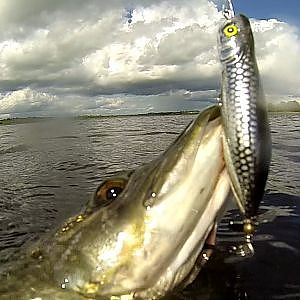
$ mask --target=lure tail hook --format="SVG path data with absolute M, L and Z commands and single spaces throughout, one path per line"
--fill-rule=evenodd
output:
M 254 255 L 254 248 L 252 242 L 253 237 L 255 229 L 255 220 L 246 218 L 241 222 L 230 221 L 229 226 L 230 229 L 234 231 L 243 232 L 244 234 L 243 241 L 239 244 L 235 246 L 231 246 L 230 252 L 233 253 L 238 256 L 243 257 L 250 257 Z

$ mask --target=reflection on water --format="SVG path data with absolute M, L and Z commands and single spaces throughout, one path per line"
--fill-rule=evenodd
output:
M 0 126 L 1 145 L 0 150 L 0 261 L 5 262 L 25 244 L 37 238 L 80 209 L 91 195 L 101 180 L 119 170 L 134 168 L 154 158 L 165 149 L 195 116 L 189 115 L 171 115 L 167 116 L 143 116 L 66 121 L 5 126 Z M 235 257 L 226 250 L 241 239 L 240 233 L 230 231 L 228 225 L 229 220 L 237 216 L 237 210 L 231 210 L 225 217 L 219 227 L 219 242 L 218 249 L 210 262 L 199 275 L 196 281 L 185 290 L 172 295 L 172 299 L 300 299 L 300 197 L 300 114 L 271 115 L 271 124 L 273 144 L 273 154 L 267 193 L 261 207 L 260 224 L 255 239 L 256 255 L 248 260 Z

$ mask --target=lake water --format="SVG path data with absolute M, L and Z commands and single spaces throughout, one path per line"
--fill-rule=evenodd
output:
M 23 247 L 60 223 L 65 219 L 78 211 L 91 196 L 101 180 L 120 170 L 134 168 L 154 158 L 166 148 L 196 115 L 156 115 L 154 116 L 139 116 L 78 120 L 71 122 L 61 120 L 39 124 L 25 124 L 0 126 L 0 266 L 10 259 Z M 237 210 L 229 211 L 220 225 L 218 235 L 219 245 L 214 255 L 193 284 L 183 291 L 172 296 L 171 299 L 300 299 L 300 114 L 279 114 L 270 116 L 273 144 L 273 155 L 266 195 L 261 206 L 260 225 L 254 239 L 256 252 L 253 258 L 238 258 L 227 250 L 241 238 L 240 234 L 229 230 L 228 221 L 237 217 Z

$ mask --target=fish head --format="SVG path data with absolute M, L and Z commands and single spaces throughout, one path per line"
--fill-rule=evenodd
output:
M 219 55 L 221 62 L 233 63 L 239 60 L 243 54 L 250 50 L 253 51 L 254 47 L 254 41 L 252 32 L 249 20 L 246 16 L 242 15 L 237 15 L 227 20 L 220 26 L 218 34 L 218 45 Z M 247 48 L 251 47 L 251 49 Z
M 212 107 L 201 113 L 174 142 L 166 151 L 153 161 L 133 171 L 118 174 L 100 184 L 93 198 L 82 213 L 72 218 L 55 233 L 55 244 L 47 242 L 45 248 L 58 285 L 62 285 L 67 289 L 71 289 L 87 297 L 111 297 L 123 295 L 134 295 L 134 297 L 146 298 L 159 297 L 185 281 L 191 272 L 209 234 L 222 214 L 231 188 L 222 153 L 222 128 L 219 107 Z

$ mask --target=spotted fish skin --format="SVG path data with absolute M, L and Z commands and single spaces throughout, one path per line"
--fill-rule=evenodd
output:
M 254 50 L 254 41 L 253 36 L 248 18 L 242 15 L 238 15 L 224 22 L 219 30 L 219 39 L 218 43 L 219 55 L 222 66 L 221 111 L 225 135 L 224 140 L 224 149 L 225 159 L 232 183 L 232 188 L 241 211 L 248 219 L 256 215 L 261 200 L 263 196 L 268 174 L 271 155 L 271 140 L 267 113 L 267 109 L 262 88 Z

